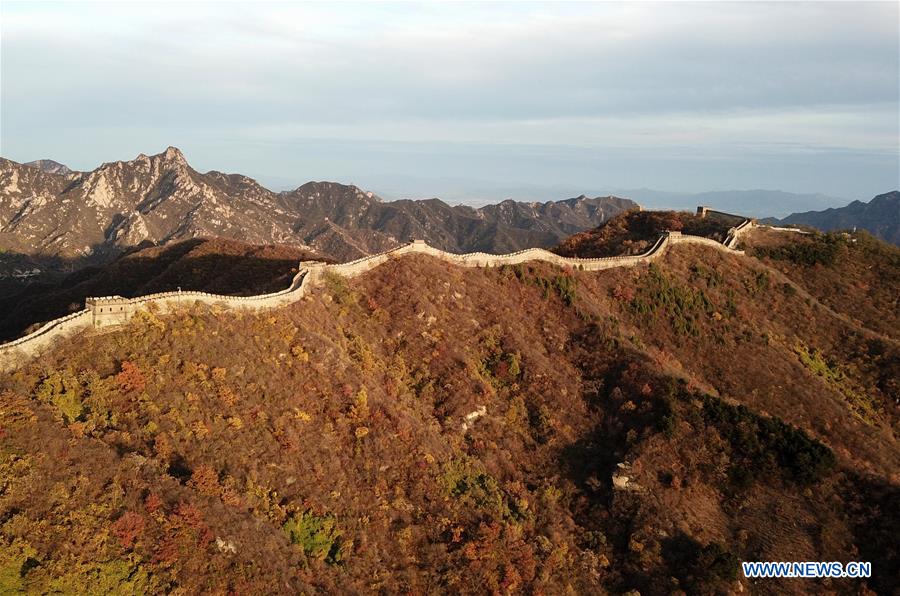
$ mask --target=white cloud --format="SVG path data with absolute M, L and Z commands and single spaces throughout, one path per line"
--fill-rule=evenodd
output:
M 690 146 L 706 153 L 739 147 L 768 152 L 846 149 L 897 154 L 899 65 L 898 3 L 755 3 L 497 4 L 119 3 L 43 5 L 3 3 L 1 91 L 2 147 L 7 155 L 39 141 L 51 151 L 63 131 L 88 130 L 114 144 L 117 132 L 129 148 L 136 129 L 189 139 L 216 134 L 250 142 L 289 142 L 310 138 L 666 149 Z M 62 147 L 54 154 L 62 158 L 73 147 Z M 90 152 L 90 139 L 78 149 Z

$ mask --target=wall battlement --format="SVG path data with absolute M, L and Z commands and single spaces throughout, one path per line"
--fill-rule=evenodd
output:
M 87 299 L 84 310 L 48 322 L 33 333 L 0 346 L 0 369 L 7 370 L 15 367 L 19 362 L 36 356 L 45 351 L 58 339 L 76 334 L 91 328 L 103 328 L 126 323 L 138 312 L 150 310 L 163 314 L 171 312 L 182 306 L 201 304 L 218 305 L 228 308 L 258 310 L 276 308 L 301 300 L 310 287 L 319 284 L 323 275 L 327 272 L 346 277 L 354 277 L 367 272 L 390 260 L 409 254 L 425 254 L 461 267 L 494 267 L 519 264 L 531 261 L 541 261 L 578 270 L 595 271 L 621 267 L 631 267 L 659 259 L 672 244 L 697 244 L 734 254 L 743 255 L 743 251 L 735 250 L 739 237 L 755 225 L 753 220 L 744 219 L 742 223 L 731 229 L 727 240 L 723 243 L 703 237 L 684 235 L 679 232 L 668 232 L 662 235 L 648 251 L 639 255 L 596 258 L 567 258 L 543 249 L 531 248 L 503 255 L 481 253 L 453 254 L 430 246 L 422 240 L 416 240 L 397 248 L 342 264 L 331 264 L 315 261 L 302 261 L 289 287 L 277 292 L 252 296 L 229 296 L 197 291 L 183 291 L 165 292 L 130 298 L 119 296 L 93 297 Z

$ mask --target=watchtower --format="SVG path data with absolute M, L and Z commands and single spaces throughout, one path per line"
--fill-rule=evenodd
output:
M 130 300 L 121 296 L 117 296 L 98 297 L 94 297 L 86 299 L 86 307 L 92 311 L 92 322 L 94 327 L 102 327 L 125 323 L 131 316 L 133 311 Z

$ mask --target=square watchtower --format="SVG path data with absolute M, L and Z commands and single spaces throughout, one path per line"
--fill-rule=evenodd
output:
M 118 296 L 98 297 L 91 297 L 86 300 L 86 307 L 92 311 L 92 321 L 94 327 L 103 327 L 125 323 L 131 316 L 133 312 L 131 305 L 131 300 L 117 295 Z

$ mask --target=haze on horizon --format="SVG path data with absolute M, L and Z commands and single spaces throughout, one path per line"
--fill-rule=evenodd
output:
M 310 179 L 352 183 L 390 198 L 436 196 L 450 200 L 480 202 L 505 198 L 547 200 L 619 189 L 650 188 L 685 192 L 763 188 L 864 200 L 900 186 L 900 41 L 898 3 L 361 4 L 229 3 L 4 3 L 0 12 L 0 154 L 17 162 L 49 157 L 78 170 L 178 145 L 194 167 L 244 173 L 275 189 L 294 187 Z

